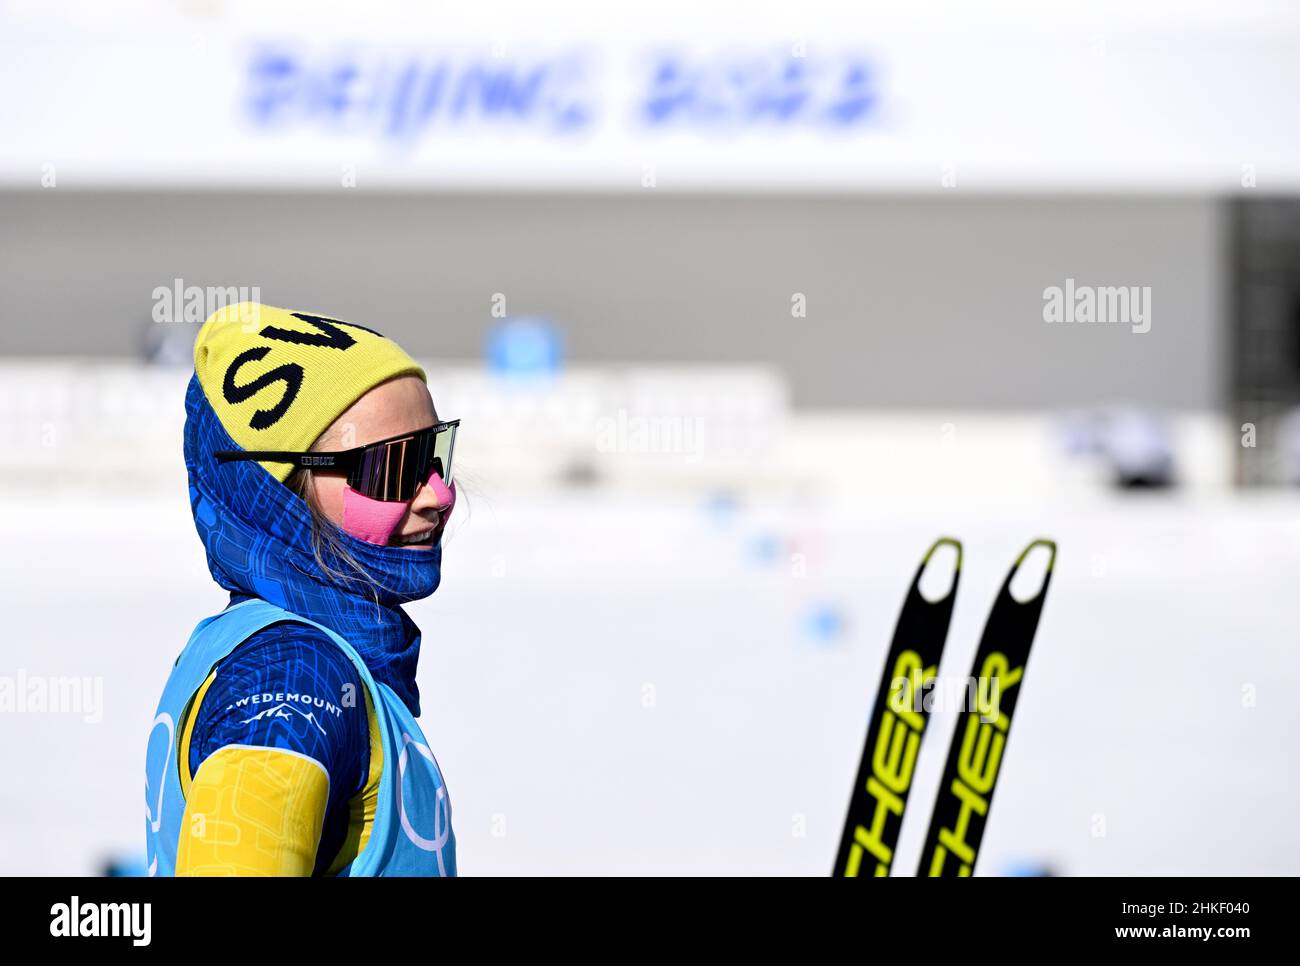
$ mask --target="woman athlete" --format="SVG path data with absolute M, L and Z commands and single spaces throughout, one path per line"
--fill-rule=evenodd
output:
M 215 313 L 197 334 L 183 443 L 192 510 L 212 576 L 231 596 L 225 610 L 200 622 L 170 671 L 150 734 L 146 758 L 147 858 L 151 875 L 455 875 L 456 864 L 449 798 L 435 757 L 415 720 L 421 713 L 415 675 L 422 635 L 400 605 L 433 594 L 440 581 L 441 536 L 456 499 L 450 464 L 457 424 L 439 421 L 420 367 L 393 342 L 362 325 L 244 302 Z

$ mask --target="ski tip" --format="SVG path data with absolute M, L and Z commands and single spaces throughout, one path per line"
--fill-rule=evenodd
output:
M 1016 565 L 1018 568 L 1036 548 L 1042 547 L 1048 549 L 1049 555 L 1046 569 L 1049 574 L 1053 571 L 1057 552 L 1057 544 L 1053 539 L 1040 537 L 1033 540 L 1024 550 L 1016 561 Z
M 941 537 L 934 542 L 926 553 L 915 577 L 914 590 L 929 604 L 936 605 L 952 599 L 955 594 L 961 571 L 962 555 L 962 545 L 960 541 L 950 537 Z M 935 563 L 935 556 L 943 547 L 949 547 L 954 552 L 941 558 L 941 562 Z
M 1004 585 L 1004 593 L 1009 594 L 1012 601 L 1022 606 L 1042 601 L 1052 576 L 1058 546 L 1053 540 L 1045 538 L 1036 538 L 1024 549 L 1010 570 Z M 1045 565 L 1037 561 L 1027 569 L 1021 569 L 1027 560 L 1039 549 L 1044 549 L 1049 553 Z
M 942 536 L 935 541 L 926 553 L 922 562 L 922 566 L 927 565 L 935 553 L 939 548 L 946 545 L 953 547 L 956 553 L 956 558 L 955 569 L 960 571 L 963 557 L 963 546 L 960 540 L 946 536 Z
M 1048 550 L 1048 561 L 1047 572 L 1049 576 L 1056 564 L 1056 542 L 1047 537 L 1038 537 L 1025 548 L 1015 561 L 1015 565 L 1010 571 L 1017 571 L 1030 555 L 1041 546 Z

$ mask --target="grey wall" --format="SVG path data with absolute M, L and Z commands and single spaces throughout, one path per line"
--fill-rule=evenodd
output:
M 566 329 L 570 357 L 579 360 L 764 361 L 786 369 L 799 405 L 1059 405 L 1122 398 L 1172 405 L 1218 405 L 1227 379 L 1220 334 L 1227 269 L 1221 203 L 1211 199 L 866 196 L 516 195 L 339 193 L 97 193 L 60 188 L 41 192 L 0 192 L 0 355 L 58 353 L 130 355 L 149 326 L 152 290 L 178 277 L 190 285 L 259 285 L 264 301 L 369 322 L 422 356 L 473 357 L 480 354 L 493 293 L 505 293 L 511 313 L 549 315 Z M 1042 321 L 1042 290 L 1069 277 L 1090 285 L 1151 285 L 1154 311 L 1151 332 L 1137 336 L 1125 327 L 1049 326 Z M 791 296 L 806 293 L 808 317 L 791 318 Z

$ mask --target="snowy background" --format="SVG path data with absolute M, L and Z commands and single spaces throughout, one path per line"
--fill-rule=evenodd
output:
M 1058 414 L 781 412 L 780 382 L 766 372 L 585 371 L 533 389 L 507 391 L 512 407 L 489 406 L 493 383 L 469 366 L 430 372 L 437 405 L 466 419 L 460 466 L 469 500 L 446 539 L 442 589 L 409 609 L 425 633 L 420 669 L 424 728 L 448 777 L 463 873 L 826 874 L 831 866 L 865 730 L 865 719 L 900 603 L 922 552 L 940 533 L 965 541 L 965 566 L 941 676 L 964 678 L 994 593 L 1021 547 L 1039 534 L 1056 538 L 1060 552 L 977 869 L 987 876 L 1039 864 L 1067 874 L 1292 873 L 1300 866 L 1300 834 L 1289 817 L 1299 786 L 1292 738 L 1300 725 L 1295 574 L 1300 563 L 1300 505 L 1289 492 L 1244 496 L 1227 487 L 1229 427 L 1206 413 L 1173 418 L 1183 486 L 1171 492 L 1113 492 L 1089 463 L 1066 459 Z M 26 475 L 11 469 L 0 505 L 0 578 L 8 621 L 0 652 L 5 674 L 101 680 L 104 704 L 94 713 L 0 714 L 0 821 L 6 829 L 0 873 L 90 873 L 143 847 L 143 743 L 168 666 L 197 620 L 222 606 L 190 522 L 178 452 L 183 370 L 83 368 L 117 412 L 152 405 L 163 415 L 116 448 L 29 445 Z M 706 424 L 689 453 L 605 452 L 585 440 L 578 419 L 545 458 L 511 463 L 520 412 L 545 412 L 550 399 L 596 415 L 625 385 L 668 386 L 681 400 L 684 386 L 732 386 L 733 414 Z M 912 872 L 954 719 L 936 712 L 922 755 L 896 872 Z M 8 387 L 66 385 L 48 367 L 4 367 Z M 83 422 L 64 400 L 53 423 L 72 438 L 113 439 Z M 761 465 L 741 458 L 755 418 L 768 427 Z M 61 462 L 77 451 L 86 468 L 59 483 Z M 121 454 L 139 443 L 134 466 Z

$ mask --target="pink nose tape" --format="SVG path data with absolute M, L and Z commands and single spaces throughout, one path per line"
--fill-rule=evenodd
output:
M 407 502 L 373 500 L 348 486 L 344 491 L 343 514 L 343 528 L 349 533 L 369 543 L 380 545 L 387 544 L 409 506 Z M 455 481 L 449 489 L 432 470 L 424 485 L 431 487 L 439 510 L 449 518 L 456 501 Z
M 431 487 L 436 500 L 438 509 L 444 516 L 449 517 L 454 508 L 456 501 L 456 487 L 454 479 L 449 489 L 437 474 L 431 473 L 430 478 L 426 481 L 426 485 Z
M 349 533 L 367 542 L 380 545 L 387 544 L 409 504 L 399 501 L 380 501 L 369 498 L 348 486 L 344 491 L 343 514 L 343 527 Z

